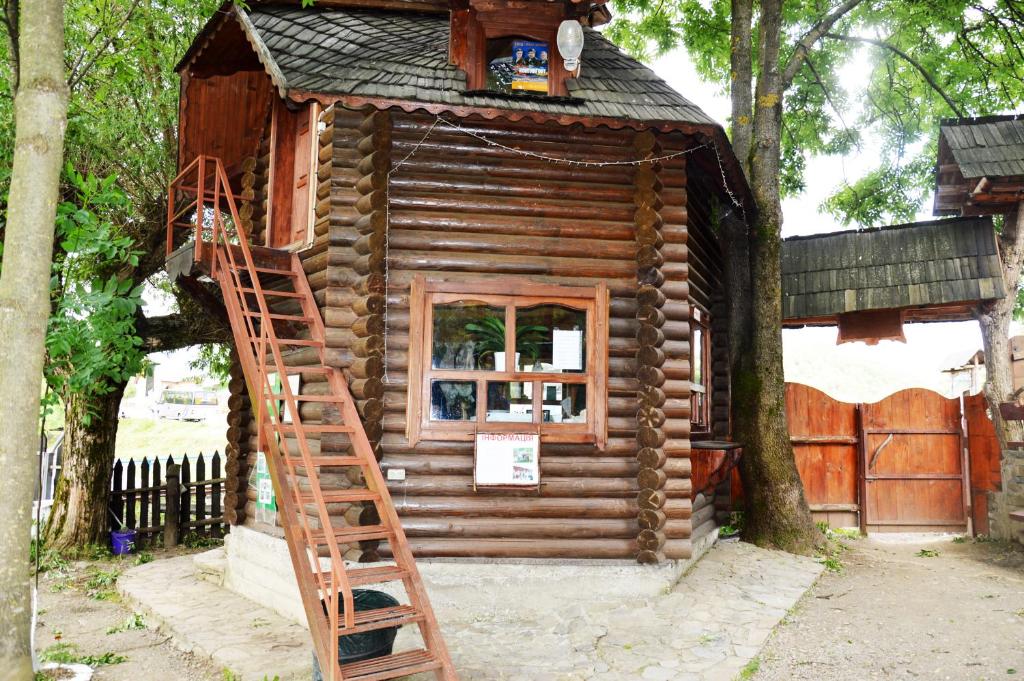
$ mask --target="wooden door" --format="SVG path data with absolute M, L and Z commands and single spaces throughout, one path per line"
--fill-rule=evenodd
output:
M 275 107 L 272 131 L 272 169 L 273 187 L 271 197 L 271 222 L 268 236 L 267 245 L 276 248 L 290 248 L 307 244 L 310 229 L 311 209 L 312 153 L 315 106 L 309 105 L 297 111 L 290 110 L 282 101 Z
M 987 404 L 983 393 L 964 397 L 964 409 L 967 428 L 971 501 L 972 533 L 976 535 L 989 535 L 988 508 L 988 492 L 1001 490 L 1000 448 L 993 424 L 987 413 Z
M 862 459 L 865 519 L 868 531 L 963 531 L 967 524 L 964 450 L 960 402 L 923 389 L 911 389 L 899 392 L 879 402 L 862 406 Z

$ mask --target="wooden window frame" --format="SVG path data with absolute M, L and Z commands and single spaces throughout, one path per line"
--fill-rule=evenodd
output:
M 474 281 L 427 280 L 423 275 L 416 275 L 412 281 L 410 293 L 410 322 L 407 439 L 412 446 L 423 440 L 473 441 L 477 432 L 521 432 L 539 427 L 542 442 L 567 443 L 593 443 L 602 451 L 607 445 L 608 319 L 609 294 L 605 282 L 589 287 L 571 287 L 501 279 Z M 506 312 L 506 338 L 505 364 L 504 371 L 432 369 L 433 305 L 457 301 L 471 301 L 504 307 Z M 542 304 L 559 305 L 586 312 L 586 371 L 581 373 L 515 372 L 515 309 Z M 485 422 L 487 381 L 498 382 L 512 381 L 585 384 L 587 388 L 587 421 L 579 424 L 533 422 L 529 423 Z M 429 417 L 431 379 L 474 381 L 477 385 L 477 419 L 472 421 L 432 421 Z M 534 417 L 542 420 L 542 390 L 534 390 Z
M 691 429 L 693 435 L 707 435 L 712 431 L 711 417 L 712 383 L 711 360 L 711 325 L 710 314 L 699 306 L 691 302 L 690 335 L 693 339 L 695 326 L 701 330 L 702 343 L 700 348 L 702 373 L 700 383 L 693 382 L 691 373 Z M 703 400 L 702 407 L 698 404 L 698 394 L 703 394 Z

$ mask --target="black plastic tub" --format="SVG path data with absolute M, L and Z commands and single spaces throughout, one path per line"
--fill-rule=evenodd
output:
M 390 655 L 400 626 L 395 626 L 339 637 L 339 663 L 344 664 Z M 399 602 L 390 595 L 380 591 L 365 589 L 353 589 L 354 608 L 357 612 L 398 606 Z M 318 659 L 314 653 L 313 681 L 323 681 L 323 677 Z M 344 602 L 339 599 L 339 615 L 344 615 Z M 325 609 L 327 604 L 322 603 Z

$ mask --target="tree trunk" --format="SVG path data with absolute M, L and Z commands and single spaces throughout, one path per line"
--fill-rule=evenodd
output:
M 28 560 L 32 520 L 33 492 L 36 482 L 40 391 L 46 326 L 50 311 L 49 286 L 54 227 L 67 109 L 67 95 L 63 57 L 63 3 L 59 0 L 21 0 L 18 44 L 31 46 L 31 51 L 23 52 L 14 107 L 16 132 L 2 268 L 0 275 L 0 404 L 4 405 L 4 425 L 0 448 L 0 583 L 0 681 L 25 681 L 33 678 L 30 631 L 32 608 Z
M 119 407 L 126 385 L 122 382 L 111 392 L 99 397 L 93 397 L 87 402 L 81 396 L 73 395 L 67 400 L 65 434 L 62 467 L 45 533 L 46 546 L 59 551 L 73 551 L 91 544 L 107 544 L 111 519 L 108 514 L 109 490 L 114 459 Z M 92 407 L 94 412 L 87 426 L 85 419 L 87 407 Z
M 735 438 L 744 445 L 741 473 L 747 507 L 744 536 L 749 542 L 797 553 L 810 553 L 822 543 L 822 536 L 813 522 L 797 469 L 786 417 L 781 327 L 781 236 L 782 214 L 779 184 L 783 84 L 779 71 L 779 44 L 781 29 L 781 0 L 765 0 L 762 5 L 759 33 L 761 68 L 757 83 L 751 147 L 750 180 L 758 212 L 751 234 L 749 250 L 750 288 L 730 291 L 730 295 L 749 296 L 749 306 L 736 306 L 750 314 L 749 334 L 736 339 L 736 350 L 733 354 L 733 421 Z M 730 288 L 743 286 L 742 277 L 730 276 Z M 729 264 L 730 271 L 741 263 Z

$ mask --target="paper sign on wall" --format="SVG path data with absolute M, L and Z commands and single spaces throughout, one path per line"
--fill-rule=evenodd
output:
M 583 332 L 579 330 L 569 330 L 553 329 L 553 352 L 552 363 L 555 369 L 566 371 L 581 371 L 583 367 Z
M 477 486 L 513 486 L 536 487 L 540 482 L 539 459 L 539 435 L 535 433 L 477 433 L 474 479 Z

